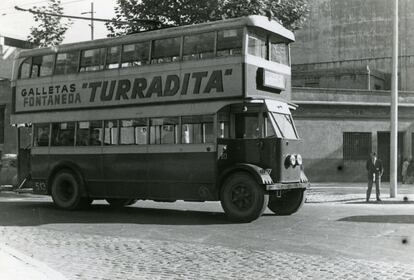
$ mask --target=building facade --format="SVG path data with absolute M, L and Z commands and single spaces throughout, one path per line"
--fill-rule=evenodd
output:
M 365 164 L 370 152 L 377 152 L 385 166 L 384 180 L 389 180 L 390 134 L 390 94 L 392 38 L 392 1 L 384 0 L 310 0 L 311 12 L 306 26 L 296 32 L 296 41 L 292 46 L 292 101 L 300 106 L 294 113 L 298 129 L 305 143 L 304 156 L 305 170 L 311 181 L 367 181 Z M 399 89 L 398 161 L 399 169 L 404 158 L 413 156 L 414 95 L 414 52 L 414 0 L 399 0 Z

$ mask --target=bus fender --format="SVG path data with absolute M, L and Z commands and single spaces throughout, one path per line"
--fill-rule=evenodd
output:
M 48 191 L 49 195 L 51 192 L 51 188 L 52 180 L 56 173 L 63 169 L 68 169 L 75 173 L 75 175 L 80 179 L 81 195 L 84 197 L 88 196 L 88 194 L 86 190 L 84 177 L 78 166 L 72 162 L 68 161 L 62 161 L 64 162 L 60 162 L 52 168 L 50 173 L 49 174 L 47 182 L 48 182 Z
M 254 178 L 259 185 L 268 185 L 273 184 L 273 181 L 268 171 L 256 165 L 244 163 L 240 163 L 228 168 L 221 174 L 220 179 L 220 186 L 228 176 L 233 173 L 242 171 L 247 172 Z

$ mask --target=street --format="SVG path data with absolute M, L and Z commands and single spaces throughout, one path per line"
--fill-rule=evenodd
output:
M 380 203 L 367 203 L 355 197 L 342 202 L 337 191 L 328 188 L 315 189 L 310 192 L 308 201 L 298 214 L 278 218 L 269 212 L 254 222 L 247 224 L 231 224 L 226 219 L 218 202 L 198 203 L 179 202 L 175 203 L 160 203 L 139 201 L 131 207 L 112 209 L 102 201 L 95 202 L 90 210 L 72 212 L 55 209 L 49 197 L 0 193 L 0 222 L 1 242 L 6 244 L 60 272 L 69 279 L 304 279 L 414 279 L 414 214 L 414 203 L 410 201 L 384 201 Z M 338 201 L 321 201 L 321 195 L 325 198 L 335 194 Z M 341 194 L 343 198 L 349 194 Z

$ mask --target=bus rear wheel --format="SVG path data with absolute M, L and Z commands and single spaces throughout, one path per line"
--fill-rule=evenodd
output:
M 277 215 L 290 215 L 298 211 L 303 205 L 306 198 L 306 191 L 303 189 L 294 189 L 283 192 L 281 197 L 277 197 L 276 195 L 270 195 L 269 200 L 268 207 L 271 211 Z
M 70 210 L 82 209 L 88 206 L 92 203 L 91 199 L 86 197 L 82 197 L 81 193 L 82 187 L 80 179 L 70 170 L 65 169 L 58 172 L 54 177 L 52 182 L 51 191 L 52 198 L 56 206 L 63 209 Z
M 260 217 L 266 208 L 269 198 L 262 187 L 247 173 L 235 173 L 228 178 L 224 183 L 221 192 L 221 204 L 228 218 L 233 221 L 238 222 L 250 222 Z
M 111 207 L 116 208 L 122 208 L 122 207 L 134 204 L 136 201 L 137 203 L 137 199 L 131 199 L 125 198 L 127 199 L 121 198 L 108 198 L 106 199 L 105 199 L 109 204 Z

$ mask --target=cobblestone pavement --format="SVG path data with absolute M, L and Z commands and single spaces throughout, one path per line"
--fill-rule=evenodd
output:
M 278 251 L 228 248 L 223 246 L 215 246 L 204 244 L 151 240 L 145 240 L 63 232 L 46 229 L 30 227 L 0 227 L 0 241 L 21 251 L 26 254 L 44 262 L 70 279 L 204 279 L 381 279 L 414 279 L 414 268 L 403 264 L 362 260 L 343 257 L 327 257 Z

